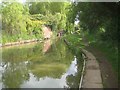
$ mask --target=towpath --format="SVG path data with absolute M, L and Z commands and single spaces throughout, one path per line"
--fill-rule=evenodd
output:
M 82 49 L 83 53 L 84 53 L 86 58 L 85 57 L 86 61 L 86 62 L 85 66 L 86 64 L 84 75 L 82 86 L 82 88 L 103 88 L 102 80 L 101 73 L 98 62 L 93 54 L 88 51 L 84 49 Z

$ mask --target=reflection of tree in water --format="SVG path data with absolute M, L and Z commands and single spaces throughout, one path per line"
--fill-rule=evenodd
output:
M 56 42 L 52 44 L 48 51 L 45 53 L 42 52 L 44 43 L 37 44 L 32 47 L 24 48 L 16 48 L 3 50 L 3 62 L 6 63 L 7 66 L 3 74 L 3 83 L 5 87 L 13 88 L 16 87 L 18 88 L 23 83 L 28 80 L 29 80 L 29 75 L 28 70 L 39 80 L 41 78 L 47 77 L 56 78 L 60 78 L 66 71 L 70 65 L 72 60 L 73 60 L 74 56 L 73 55 L 70 51 L 65 45 L 63 41 L 62 40 L 57 42 Z M 73 81 L 75 82 L 73 79 L 71 82 L 71 79 L 74 77 L 72 76 L 71 75 L 69 80 L 69 75 L 68 78 L 68 86 Z M 24 63 L 27 62 L 29 63 Z
M 56 78 L 60 78 L 61 76 L 62 74 L 63 76 L 64 71 L 65 73 L 66 67 L 64 64 L 57 64 L 57 62 L 55 66 L 55 64 L 49 64 L 51 65 L 46 64 L 42 64 L 37 66 L 37 65 L 32 68 L 31 71 L 37 78 L 49 77 Z M 37 68 L 38 67 L 40 68 Z
M 67 76 L 66 78 L 67 82 L 67 84 L 69 87 L 70 88 L 74 88 L 74 90 L 78 90 L 79 86 L 81 73 L 82 67 L 82 59 L 80 55 L 77 60 L 77 65 L 78 69 L 77 67 L 77 73 L 75 75 L 71 75 L 73 74 Z
M 71 75 L 69 75 L 66 77 L 67 81 L 67 85 L 71 88 L 75 88 L 77 86 L 76 83 L 75 76 Z
M 31 54 L 32 49 L 26 48 L 21 48 L 23 49 L 17 48 L 10 48 L 12 49 L 7 49 L 3 50 L 2 54 L 3 53 L 2 59 L 4 60 L 2 60 L 4 64 L 3 66 L 5 69 L 2 75 L 2 81 L 4 85 L 5 88 L 19 88 L 22 83 L 28 80 L 29 80 L 29 76 L 27 68 L 26 64 L 27 66 L 27 58 L 29 55 L 30 54 Z
M 50 48 L 51 46 L 51 40 L 50 39 L 45 41 L 44 42 L 43 49 L 43 53 L 47 52 Z
M 43 55 L 40 56 L 39 54 L 39 60 L 31 60 L 32 64 L 29 67 L 29 68 L 34 75 L 38 78 L 49 77 L 56 78 L 60 78 L 65 72 L 69 66 L 72 60 L 73 60 L 73 56 L 66 46 L 65 47 L 64 42 L 60 41 L 62 42 L 57 42 L 52 44 L 51 48 L 49 48 L 49 51 Z M 40 50 L 38 46 L 36 49 L 36 50 Z
M 11 62 L 5 70 L 2 76 L 2 80 L 5 87 L 6 88 L 19 88 L 21 84 L 29 79 L 29 75 L 27 69 L 24 64 L 25 63 L 17 63 L 11 64 Z

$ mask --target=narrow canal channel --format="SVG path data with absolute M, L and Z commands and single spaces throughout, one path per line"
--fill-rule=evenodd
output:
M 2 60 L 0 64 L 0 74 L 1 72 L 0 79 L 0 88 L 78 88 L 79 86 L 80 79 L 82 66 L 82 59 L 78 59 L 67 46 L 62 39 L 61 40 L 53 41 L 47 40 L 42 43 L 36 43 L 23 45 L 11 47 L 3 48 L 2 51 Z

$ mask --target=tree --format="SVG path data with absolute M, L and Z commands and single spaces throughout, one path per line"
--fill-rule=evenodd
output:
M 3 32 L 5 32 L 10 35 L 16 35 L 21 34 L 26 32 L 26 20 L 25 22 L 26 18 L 25 16 L 26 12 L 26 9 L 28 14 L 28 9 L 21 4 L 16 2 L 12 2 L 14 3 L 10 3 L 6 5 L 2 8 L 2 18 L 3 20 L 2 21 L 3 25 L 2 30 L 3 28 Z
M 29 4 L 30 14 L 41 14 L 46 15 L 48 13 L 49 9 L 49 3 L 47 2 L 29 2 L 31 3 L 27 3 Z
M 100 33 L 98 34 L 103 37 L 106 41 L 107 40 L 117 43 L 117 37 L 118 39 L 117 30 L 117 26 L 116 22 L 117 24 L 118 10 L 118 3 L 114 2 L 109 3 L 105 2 L 100 3 L 96 2 L 92 3 L 88 2 L 85 3 L 80 2 L 76 3 L 73 3 L 71 10 L 69 13 L 68 18 L 68 22 L 70 23 L 74 23 L 75 19 L 77 15 L 79 16 L 78 19 L 80 22 L 80 27 L 83 31 L 87 31 L 92 34 Z M 101 30 L 102 28 L 102 32 Z

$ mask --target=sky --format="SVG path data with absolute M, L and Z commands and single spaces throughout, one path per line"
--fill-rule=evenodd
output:
M 23 3 L 27 0 L 18 0 L 22 3 Z

